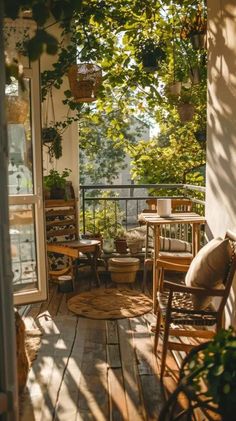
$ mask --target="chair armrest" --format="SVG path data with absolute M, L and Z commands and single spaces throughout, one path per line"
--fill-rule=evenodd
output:
M 225 290 L 223 289 L 210 289 L 198 287 L 188 287 L 184 285 L 180 285 L 180 284 L 168 281 L 164 281 L 164 286 L 163 284 L 164 289 L 168 289 L 173 292 L 192 293 L 190 294 L 201 295 L 202 297 L 203 293 L 206 296 L 217 296 L 221 297 L 225 295 Z
M 167 270 L 171 270 L 179 272 L 187 272 L 189 268 L 189 265 L 178 264 L 165 261 L 161 260 L 162 259 L 157 259 L 156 262 L 156 267 L 158 268 L 162 268 Z

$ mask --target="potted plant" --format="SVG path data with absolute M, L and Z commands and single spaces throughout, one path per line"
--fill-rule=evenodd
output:
M 202 14 L 202 12 L 201 8 L 199 8 L 194 18 L 191 21 L 190 19 L 186 20 L 181 31 L 181 35 L 182 39 L 184 39 L 189 38 L 191 42 L 194 49 L 197 50 L 205 48 L 206 42 L 206 37 L 207 21 L 206 17 Z
M 200 128 L 195 132 L 194 133 L 196 139 L 200 144 L 201 145 L 205 145 L 206 141 L 207 135 L 206 127 L 202 127 Z
M 181 122 L 183 122 L 183 123 L 191 121 L 193 118 L 195 110 L 195 107 L 193 103 L 192 102 L 191 94 L 190 94 L 188 89 L 182 89 L 180 98 L 179 99 L 177 106 L 177 108 Z
M 164 421 L 169 420 L 168 415 L 174 413 L 177 408 L 178 398 L 180 394 L 184 394 L 187 398 L 189 405 L 182 414 L 190 415 L 188 419 L 192 419 L 191 416 L 196 408 L 200 408 L 205 415 L 207 410 L 209 415 L 213 413 L 220 415 L 222 421 L 235 421 L 236 403 L 235 397 L 236 393 L 236 334 L 232 327 L 226 330 L 223 329 L 216 335 L 212 341 L 202 344 L 191 351 L 183 362 L 180 372 L 180 378 L 176 389 L 161 412 L 160 419 Z
M 50 199 L 66 199 L 66 187 L 67 179 L 71 173 L 71 169 L 66 168 L 62 171 L 61 175 L 57 170 L 51 169 L 48 175 L 44 176 L 44 188 L 48 191 L 50 192 Z
M 124 254 L 128 253 L 127 252 L 127 242 L 125 234 L 125 230 L 121 227 L 117 229 L 115 240 L 115 245 L 117 253 Z
M 56 158 L 54 159 L 59 159 L 62 155 L 62 136 L 59 132 L 55 126 L 51 126 L 47 127 L 42 128 L 42 142 L 48 149 L 48 153 L 51 160 L 54 156 Z
M 152 72 L 156 71 L 159 67 L 160 63 L 166 58 L 165 45 L 163 42 L 157 42 L 154 40 L 150 38 L 148 38 L 139 44 L 139 49 L 138 58 L 141 59 L 142 63 L 143 69 L 145 72 Z

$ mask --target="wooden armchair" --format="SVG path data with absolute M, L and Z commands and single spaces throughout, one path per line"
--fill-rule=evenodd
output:
M 236 269 L 236 234 L 228 231 L 225 238 L 228 239 L 229 257 L 225 267 L 219 269 L 225 274 L 222 280 L 221 289 L 214 287 L 200 287 L 188 286 L 164 280 L 164 276 L 165 270 L 184 271 L 191 270 L 185 266 L 159 260 L 156 262 L 159 273 L 159 283 L 157 295 L 157 314 L 154 349 L 156 355 L 160 332 L 163 331 L 163 339 L 160 375 L 162 379 L 165 369 L 165 364 L 168 349 L 188 351 L 198 344 L 198 339 L 205 340 L 213 337 L 214 334 L 219 331 L 223 324 L 224 309 L 229 295 Z M 216 297 L 220 298 L 220 303 L 217 309 L 209 305 L 205 308 L 196 308 L 196 300 L 206 299 L 208 297 Z M 183 337 L 194 338 L 194 345 L 192 340 L 187 344 L 182 341 L 174 342 L 168 339 L 170 335 L 179 338 Z M 213 276 L 218 274 L 213 272 Z M 206 328 L 211 326 L 211 330 Z

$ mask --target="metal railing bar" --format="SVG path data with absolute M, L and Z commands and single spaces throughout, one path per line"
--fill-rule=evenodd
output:
M 100 197 L 85 197 L 85 201 L 96 201 L 94 200 L 101 201 L 105 201 L 110 200 L 114 201 L 125 200 L 127 201 L 132 200 L 139 200 L 154 199 L 181 199 L 181 197 L 179 196 L 144 196 L 140 197 Z M 191 197 L 190 199 L 192 200 Z
M 183 187 L 184 189 L 197 191 L 202 192 L 206 193 L 204 192 L 206 192 L 206 187 L 204 186 L 198 186 L 186 184 L 184 184 Z
M 144 188 L 165 189 L 171 189 L 184 188 L 188 188 L 187 186 L 189 185 L 185 184 L 143 184 L 137 185 L 131 184 L 127 184 L 121 185 L 123 184 L 119 185 L 80 185 L 80 189 L 83 190 L 83 189 L 90 190 L 110 189 L 126 189 L 124 188 L 131 189 L 129 188 L 136 189 Z

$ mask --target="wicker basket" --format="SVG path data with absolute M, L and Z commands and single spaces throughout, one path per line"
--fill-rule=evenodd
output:
M 98 89 L 101 84 L 102 78 L 102 70 L 98 65 L 90 63 L 83 63 L 76 65 L 76 64 L 71 66 L 68 71 L 68 76 L 70 88 L 73 96 L 76 102 L 90 102 L 95 101 Z
M 27 118 L 29 106 L 28 102 L 18 96 L 13 95 L 9 95 L 7 96 L 6 97 L 6 108 L 7 122 L 10 124 L 24 124 Z
M 141 252 L 142 252 L 143 243 L 143 239 L 139 239 L 140 238 L 136 239 L 127 239 L 127 244 L 131 254 L 135 254 Z
M 113 258 L 109 259 L 109 270 L 111 274 L 111 278 L 113 282 L 122 283 L 131 283 L 135 282 L 136 274 L 139 269 L 140 263 L 139 259 L 133 258 Z

